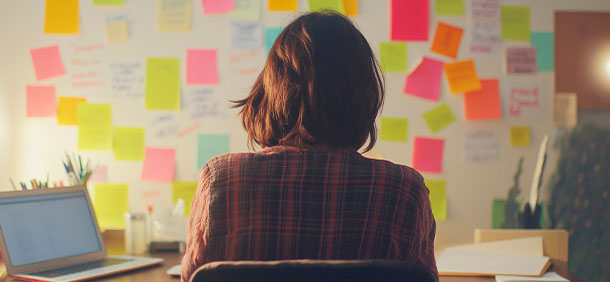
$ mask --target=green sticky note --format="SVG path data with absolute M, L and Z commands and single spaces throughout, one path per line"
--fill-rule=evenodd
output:
M 537 71 L 541 72 L 554 70 L 554 34 L 551 32 L 531 32 L 531 45 L 536 47 Z
M 381 122 L 380 137 L 381 140 L 406 142 L 408 134 L 408 120 L 403 118 L 390 118 L 384 117 L 386 118 L 381 118 Z
M 128 195 L 128 184 L 123 184 L 94 183 L 94 207 L 98 223 L 103 229 L 112 228 L 122 228 L 125 226 L 124 213 L 129 212 Z
M 145 128 L 139 128 L 116 127 L 114 131 L 114 155 L 116 160 L 127 160 L 140 161 L 144 160 L 145 150 Z
M 464 0 L 435 0 L 435 8 L 436 14 L 441 15 L 464 15 L 465 11 L 464 6 Z
M 309 7 L 309 11 L 311 12 L 320 11 L 318 10 L 328 9 L 333 10 L 342 14 L 345 14 L 345 8 L 343 0 L 308 0 Z
M 229 142 L 231 137 L 227 134 L 198 134 L 198 152 L 197 169 L 200 169 L 214 156 L 230 152 Z
M 146 90 L 146 109 L 151 110 L 180 110 L 180 66 L 178 58 L 147 58 L 147 65 Z
M 510 40 L 523 41 L 530 41 L 531 30 L 530 29 L 530 7 L 520 6 L 501 6 L 501 35 L 502 39 Z
M 93 0 L 93 4 L 96 5 L 124 5 L 124 1 L 126 0 Z
M 492 228 L 494 229 L 498 229 L 502 228 L 502 225 L 504 221 L 505 211 L 506 200 L 499 199 L 495 199 L 493 200 L 492 211 Z
M 446 180 L 441 180 L 425 179 L 425 184 L 430 192 L 429 197 L 433 214 L 436 221 L 441 221 L 446 220 L 447 216 L 447 207 L 446 184 Z
M 456 121 L 456 117 L 455 116 L 447 104 L 443 102 L 443 104 L 423 114 L 423 118 L 427 124 L 432 133 L 435 133 L 440 130 L 448 126 Z
M 269 52 L 269 51 L 273 45 L 276 39 L 282 31 L 284 27 L 266 27 L 265 30 L 265 39 L 266 51 Z
M 78 142 L 78 150 L 112 150 L 113 132 L 112 123 L 111 108 L 111 104 L 95 104 L 77 103 L 77 110 Z
M 386 72 L 407 72 L 407 47 L 406 43 L 402 42 L 380 42 L 380 55 L 381 69 Z
M 261 13 L 261 0 L 235 0 L 234 3 L 235 10 L 229 13 L 231 17 L 236 18 L 250 20 L 259 20 Z
M 190 216 L 191 205 L 196 192 L 198 186 L 198 182 L 172 182 L 172 202 L 175 203 L 181 197 L 185 202 L 185 216 Z

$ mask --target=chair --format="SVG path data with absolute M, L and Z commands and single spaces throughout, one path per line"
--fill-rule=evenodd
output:
M 279 281 L 302 282 L 308 281 L 323 282 L 338 282 L 391 281 L 437 282 L 435 275 L 425 268 L 417 265 L 411 265 L 405 262 L 393 260 L 279 260 L 275 261 L 221 261 L 208 263 L 198 268 L 191 277 L 190 282 L 272 282 Z

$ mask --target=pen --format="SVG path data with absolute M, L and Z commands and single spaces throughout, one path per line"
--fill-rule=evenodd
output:
M 13 178 L 9 178 L 10 181 L 13 189 L 16 190 L 18 189 L 16 187 L 13 180 L 11 179 Z
M 27 190 L 27 187 L 25 183 L 24 182 L 20 182 L 20 183 L 22 190 Z

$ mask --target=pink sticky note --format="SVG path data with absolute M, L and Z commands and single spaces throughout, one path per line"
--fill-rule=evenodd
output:
M 64 68 L 61 59 L 58 46 L 54 45 L 30 50 L 36 76 L 39 81 L 43 79 L 59 76 L 65 74 Z
M 428 41 L 429 19 L 429 7 L 428 0 L 392 0 L 391 5 L 391 40 L 396 41 Z
M 422 62 L 418 65 L 414 71 L 407 76 L 404 89 L 404 93 L 434 101 L 438 101 L 439 97 L 441 82 L 442 81 L 443 67 L 444 63 L 441 61 L 433 59 L 427 57 L 423 57 Z
M 204 10 L 204 14 L 213 14 L 224 13 L 232 11 L 235 9 L 234 2 L 233 0 L 202 0 L 203 10 Z
M 175 172 L 175 149 L 163 148 L 146 148 L 145 157 L 141 176 L 142 180 L 157 181 L 165 181 L 169 182 L 173 181 Z
M 107 182 L 108 180 L 108 170 L 107 166 L 103 166 L 101 165 L 97 167 L 89 179 L 92 183 L 95 182 Z
M 217 50 L 187 49 L 187 84 L 218 84 L 217 57 Z
M 56 108 L 57 108 L 55 96 L 55 86 L 26 86 L 26 117 L 47 117 L 56 115 Z
M 441 173 L 442 169 L 443 149 L 445 141 L 442 139 L 426 138 L 420 137 L 416 137 L 414 142 L 413 159 L 413 168 L 420 171 L 424 172 Z

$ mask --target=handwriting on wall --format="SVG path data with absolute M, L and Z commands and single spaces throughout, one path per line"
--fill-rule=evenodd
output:
M 498 0 L 472 0 L 471 4 L 472 10 L 469 29 L 471 41 L 470 51 L 474 53 L 479 53 L 488 54 L 493 52 L 494 46 L 501 42 L 500 33 L 500 4 Z
M 113 98 L 142 98 L 144 95 L 145 76 L 144 69 L 144 63 L 141 61 L 135 61 L 131 62 L 114 62 L 109 65 L 111 76 L 111 90 Z

